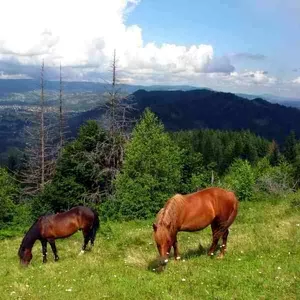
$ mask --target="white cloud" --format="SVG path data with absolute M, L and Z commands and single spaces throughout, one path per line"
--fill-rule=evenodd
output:
M 31 79 L 31 77 L 25 74 L 5 74 L 5 73 L 0 71 L 0 79 Z
M 264 71 L 247 71 L 240 73 L 234 72 L 230 74 L 231 80 L 232 78 L 234 82 L 239 85 L 253 85 L 251 84 L 268 86 L 273 85 L 278 81 L 275 77 L 268 76 L 268 73 Z
M 138 83 L 158 84 L 156 83 L 165 84 L 186 84 L 205 87 L 210 87 L 216 89 L 221 89 L 225 87 L 233 89 L 237 87 L 246 89 L 250 87 L 255 88 L 270 88 L 274 87 L 278 83 L 278 79 L 272 76 L 270 76 L 264 71 L 246 71 L 242 72 L 220 73 L 195 73 L 191 71 L 187 71 L 185 72 L 171 73 L 165 72 L 152 74 L 128 73 L 123 77 L 132 79 Z
M 2 0 L 1 9 L 0 28 L 6 28 L 0 31 L 0 71 L 18 73 L 18 67 L 26 66 L 30 76 L 34 73 L 29 67 L 40 67 L 42 57 L 48 66 L 57 66 L 60 62 L 65 66 L 74 67 L 73 72 L 67 73 L 75 78 L 83 78 L 92 73 L 94 77 L 96 73 L 106 72 L 109 68 L 113 50 L 117 48 L 118 64 L 121 69 L 134 74 L 148 74 L 173 73 L 192 74 L 220 72 L 231 73 L 234 69 L 228 58 L 215 58 L 212 45 L 195 45 L 188 47 L 171 44 L 157 45 L 153 43 L 143 44 L 142 29 L 137 25 L 126 26 L 125 22 L 126 16 L 139 4 L 140 0 L 75 0 L 71 2 L 58 0 L 29 0 L 25 1 L 15 0 Z
M 299 84 L 300 84 L 300 77 L 295 78 L 292 82 L 292 83 Z
M 57 68 L 60 62 L 64 67 L 64 80 L 87 80 L 100 81 L 107 76 L 107 72 L 110 68 L 113 50 L 117 49 L 119 73 L 121 81 L 133 84 L 187 84 L 222 89 L 272 89 L 278 84 L 278 80 L 263 71 L 236 71 L 230 60 L 238 59 L 264 60 L 264 56 L 260 54 L 240 53 L 219 57 L 214 54 L 213 46 L 204 44 L 188 46 L 165 43 L 161 45 L 153 43 L 144 43 L 142 28 L 137 25 L 126 25 L 126 17 L 139 4 L 140 0 L 75 0 L 71 1 L 51 0 L 1 0 L 0 35 L 0 78 L 34 78 L 39 77 L 41 60 L 45 58 L 46 70 L 46 79 L 58 79 Z M 293 83 L 298 83 L 299 79 L 295 79 Z

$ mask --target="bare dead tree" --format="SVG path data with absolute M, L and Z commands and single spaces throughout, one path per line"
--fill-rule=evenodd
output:
M 105 198 L 113 193 L 113 182 L 122 165 L 124 157 L 124 146 L 129 137 L 129 130 L 133 122 L 131 115 L 131 113 L 134 108 L 134 103 L 133 98 L 122 91 L 118 84 L 117 70 L 117 63 L 116 50 L 114 50 L 111 67 L 112 73 L 112 80 L 106 93 L 106 100 L 100 108 L 105 111 L 101 124 L 107 131 L 105 139 L 98 142 L 95 151 L 87 154 L 87 161 L 92 162 L 93 167 L 92 174 L 97 178 L 102 177 L 106 178 L 106 186 L 100 189 L 100 185 L 95 182 L 95 188 L 91 193 L 91 191 L 85 196 L 88 200 L 100 202 L 103 197 Z
M 63 146 L 64 142 L 64 121 L 63 106 L 63 102 L 62 97 L 63 93 L 62 78 L 62 68 L 60 63 L 60 82 L 59 99 L 59 127 L 60 145 L 60 150 Z
M 55 161 L 57 154 L 57 146 L 55 146 L 54 126 L 51 122 L 46 120 L 45 90 L 44 71 L 44 60 L 41 67 L 40 84 L 41 89 L 40 102 L 35 119 L 31 120 L 25 130 L 26 140 L 26 146 L 24 155 L 25 157 L 24 167 L 20 175 L 20 180 L 24 188 L 23 189 L 24 194 L 30 195 L 34 195 L 44 190 L 45 185 L 52 179 L 55 169 Z
M 44 97 L 44 61 L 42 62 L 41 75 L 41 95 L 40 100 L 41 98 L 40 105 L 40 142 L 41 144 L 40 149 L 41 155 L 40 159 L 41 169 L 41 180 L 40 187 L 42 191 L 44 189 L 45 179 L 45 123 L 44 114 L 45 116 Z

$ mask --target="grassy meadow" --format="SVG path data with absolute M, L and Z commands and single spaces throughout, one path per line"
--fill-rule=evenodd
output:
M 208 257 L 205 253 L 211 241 L 210 227 L 198 233 L 179 233 L 179 244 L 182 260 L 176 263 L 173 259 L 161 273 L 155 269 L 155 259 L 158 254 L 152 238 L 152 220 L 146 221 L 102 224 L 93 250 L 79 256 L 82 239 L 80 232 L 65 240 L 58 240 L 57 244 L 60 261 L 54 262 L 51 250 L 48 244 L 48 264 L 42 264 L 41 246 L 38 241 L 34 247 L 32 262 L 28 268 L 22 268 L 19 264 L 17 253 L 22 236 L 0 241 L 0 299 L 166 299 L 300 299 L 300 214 L 299 201 L 292 206 L 290 198 L 279 201 L 269 201 L 241 203 L 238 216 L 230 231 L 227 254 L 223 260 Z

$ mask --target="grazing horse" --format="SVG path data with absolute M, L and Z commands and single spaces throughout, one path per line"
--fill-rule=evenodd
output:
M 83 231 L 84 241 L 81 252 L 82 253 L 84 252 L 89 241 L 93 247 L 97 231 L 99 227 L 99 217 L 97 212 L 90 208 L 82 206 L 77 206 L 68 211 L 51 215 L 41 216 L 31 227 L 25 235 L 21 243 L 18 254 L 20 259 L 21 264 L 28 266 L 32 258 L 32 249 L 36 240 L 40 240 L 42 245 L 43 260 L 44 264 L 47 260 L 47 242 L 49 242 L 51 246 L 54 256 L 56 262 L 59 259 L 55 243 L 55 239 L 61 238 L 65 238 L 70 236 L 79 230 Z
M 176 260 L 180 259 L 178 250 L 177 237 L 178 231 L 198 231 L 205 228 L 210 224 L 212 231 L 212 244 L 207 255 L 214 255 L 219 240 L 222 236 L 223 241 L 219 257 L 223 259 L 226 248 L 227 238 L 229 233 L 228 229 L 235 219 L 238 207 L 238 201 L 234 193 L 217 187 L 209 188 L 190 194 L 185 195 L 177 194 L 167 201 L 167 202 L 157 215 L 156 222 L 153 226 L 154 232 L 154 236 L 162 264 L 167 264 L 169 255 L 172 246 L 174 249 L 174 256 Z

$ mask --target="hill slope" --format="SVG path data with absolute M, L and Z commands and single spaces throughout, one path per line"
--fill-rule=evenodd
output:
M 300 111 L 294 108 L 290 108 L 277 104 L 273 104 L 259 98 L 251 100 L 245 99 L 230 93 L 215 92 L 210 90 L 174 91 L 150 91 L 140 90 L 134 93 L 138 106 L 139 114 L 146 107 L 150 107 L 152 111 L 156 113 L 163 122 L 168 130 L 172 130 L 206 128 L 233 130 L 248 129 L 264 137 L 282 142 L 287 134 L 293 129 L 300 137 Z

